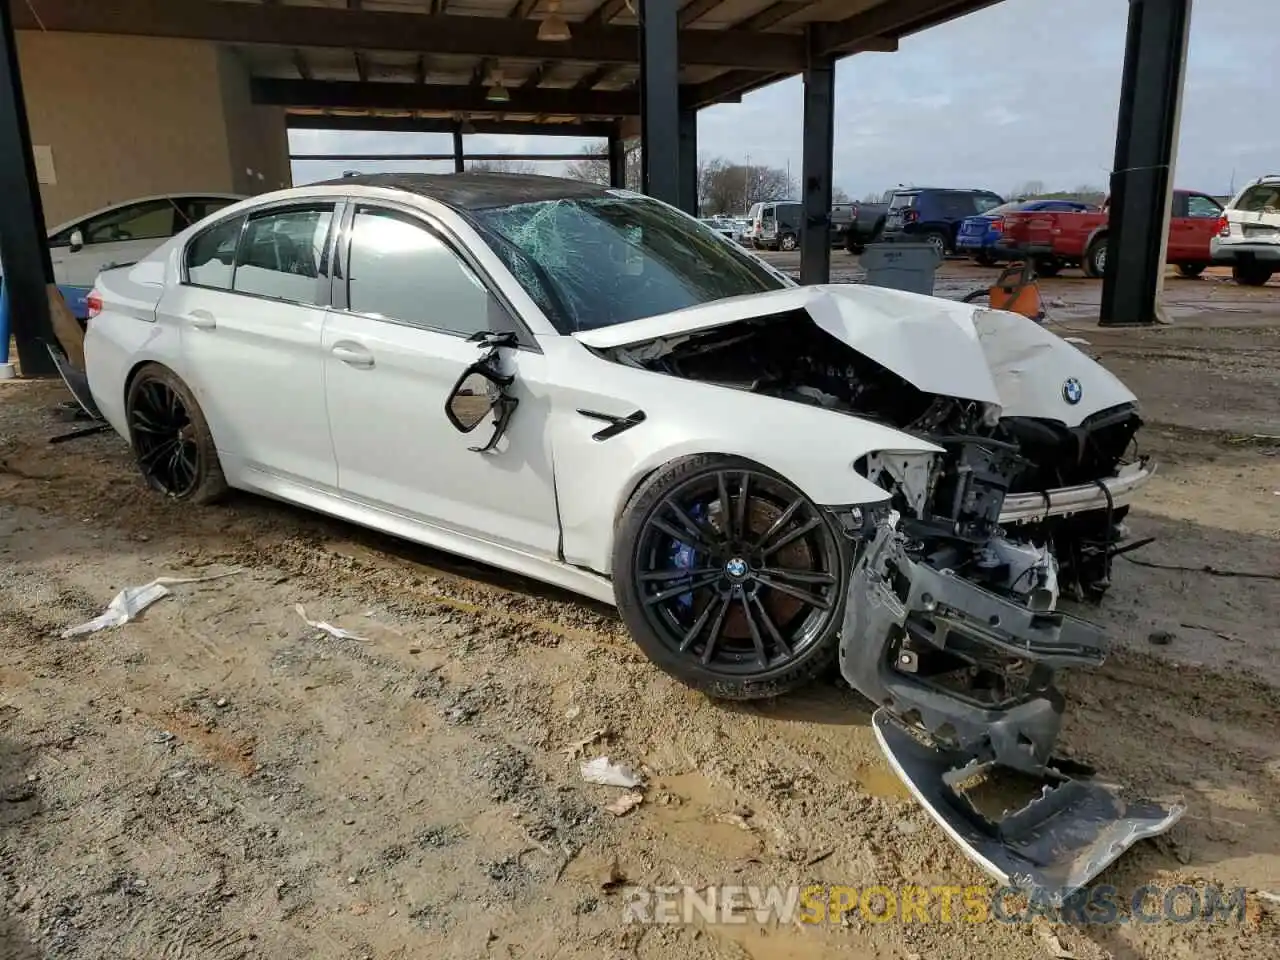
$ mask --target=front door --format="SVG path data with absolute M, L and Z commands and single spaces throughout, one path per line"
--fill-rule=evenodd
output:
M 1208 263 L 1210 259 L 1210 244 L 1223 208 L 1210 197 L 1199 194 L 1179 194 L 1175 196 L 1173 216 L 1171 220 L 1168 259 L 1172 262 L 1185 262 Z
M 332 202 L 269 208 L 247 220 L 243 216 L 217 221 L 187 244 L 182 282 L 167 289 L 157 309 L 163 321 L 175 324 L 181 332 L 184 369 L 180 373 L 195 392 L 226 467 L 253 475 L 260 486 L 267 477 L 333 491 L 336 487 L 336 465 L 328 430 L 323 381 L 321 340 L 328 296 L 327 244 L 335 210 Z
M 472 433 L 460 434 L 445 417 L 446 401 L 466 367 L 487 351 L 468 337 L 483 332 L 512 332 L 517 328 L 508 311 L 442 233 L 410 211 L 363 204 L 352 211 L 348 251 L 339 264 L 346 285 L 335 291 L 335 307 L 326 318 L 323 340 L 326 395 L 341 492 L 353 500 L 458 533 L 549 558 L 557 555 L 559 535 L 549 439 L 545 427 L 549 406 L 545 357 L 531 345 L 502 349 L 501 367 L 515 379 L 508 391 L 520 401 L 504 438 L 492 452 L 478 453 L 492 432 L 489 416 Z

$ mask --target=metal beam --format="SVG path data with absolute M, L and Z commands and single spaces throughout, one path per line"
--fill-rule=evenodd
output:
M 696 109 L 681 108 L 679 118 L 679 205 L 682 210 L 696 216 L 699 209 L 697 114 Z
M 361 131 L 389 131 L 425 133 L 451 133 L 457 126 L 456 122 L 447 118 L 306 114 L 288 113 L 286 117 L 286 126 L 290 129 Z M 526 121 L 474 119 L 467 121 L 477 134 L 497 134 L 590 137 L 606 138 L 613 133 L 615 126 L 609 122 L 548 123 L 544 124 Z
M 684 28 L 694 23 L 723 4 L 726 0 L 693 0 L 678 11 L 678 27 Z
M 399 153 L 325 153 L 289 154 L 290 161 L 392 161 L 399 160 L 419 162 L 432 161 L 454 161 L 456 172 L 462 172 L 458 165 L 459 154 L 455 152 L 446 153 L 421 153 L 417 154 Z M 570 153 L 466 153 L 465 158 L 469 160 L 541 160 L 567 162 L 582 160 L 584 155 L 581 151 Z M 456 135 L 459 141 L 462 135 L 460 129 Z
M 25 376 L 51 375 L 56 371 L 44 344 L 56 344 L 50 319 L 49 286 L 53 280 L 38 179 L 36 172 L 20 72 L 13 21 L 7 7 L 0 8 L 0 198 L 0 260 L 4 268 L 4 288 L 13 336 L 17 343 L 20 365 Z
M 614 71 L 615 67 L 611 65 L 602 65 L 590 71 L 578 80 L 574 85 L 574 89 L 583 90 L 588 90 L 592 89 L 599 83 L 606 79 Z
M 874 7 L 862 13 L 835 23 L 814 25 L 816 49 L 818 53 L 852 53 L 859 43 L 875 37 L 899 38 L 994 4 L 1001 0 L 893 0 Z
M 40 0 L 38 20 L 25 0 L 8 0 L 17 28 L 102 34 L 184 38 L 229 43 L 436 53 L 463 55 L 634 64 L 638 62 L 639 28 L 585 22 L 574 25 L 568 41 L 538 41 L 539 21 L 525 19 L 449 16 L 277 4 L 251 4 L 218 0 L 110 0 Z M 781 34 L 757 34 L 739 30 L 718 31 L 692 30 L 680 32 L 682 64 L 796 72 L 804 66 L 803 37 Z
M 807 284 L 829 282 L 831 245 L 829 236 L 832 193 L 835 71 L 834 56 L 817 55 L 804 74 L 803 101 L 803 149 L 801 195 L 802 206 L 800 282 Z
M 640 98 L 635 92 L 538 88 L 508 88 L 510 101 L 498 105 L 487 101 L 483 74 L 480 81 L 470 86 L 421 85 L 391 82 L 335 82 L 258 78 L 251 79 L 251 96 L 254 103 L 261 105 L 342 109 L 407 109 L 453 113 L 511 113 L 611 117 L 633 115 L 640 113 Z
M 785 19 L 807 8 L 816 4 L 819 0 L 780 0 L 737 25 L 739 29 L 755 31 L 764 31 Z
M 680 177 L 680 102 L 679 75 L 680 53 L 677 23 L 677 0 L 639 0 L 640 40 L 640 93 L 642 141 L 642 188 L 645 194 L 678 206 L 681 198 Z
M 611 187 L 619 189 L 626 189 L 626 159 L 625 142 L 615 129 L 608 138 L 609 182 Z
M 601 26 L 607 24 L 627 7 L 627 0 L 605 0 L 602 4 L 598 7 L 585 19 L 584 24 Z
M 1130 0 L 1130 5 L 1115 155 L 1110 187 L 1111 202 L 1100 321 L 1105 326 L 1147 324 L 1156 322 L 1158 297 L 1165 268 L 1174 161 L 1191 15 L 1191 0 Z
M 452 153 L 455 173 L 463 173 L 465 169 L 465 158 L 463 138 L 460 124 L 455 123 L 451 131 L 452 137 L 452 145 L 453 149 Z
M 721 103 L 735 103 L 740 101 L 743 94 L 781 79 L 782 75 L 759 74 L 755 72 L 732 70 L 703 83 L 685 88 L 685 101 L 688 105 L 700 107 Z

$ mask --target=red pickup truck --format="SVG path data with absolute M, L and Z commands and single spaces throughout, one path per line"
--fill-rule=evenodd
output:
M 1100 212 L 1073 213 L 1069 212 L 1021 211 L 1004 214 L 1004 233 L 996 245 L 1003 259 L 1031 256 L 1038 274 L 1052 277 L 1066 266 L 1081 266 L 1088 277 L 1101 277 L 1105 269 L 1108 242 L 1109 198 Z M 1210 240 L 1218 229 L 1224 208 L 1217 200 L 1203 193 L 1175 190 L 1167 253 L 1168 262 L 1177 266 L 1182 276 L 1195 277 L 1211 263 Z

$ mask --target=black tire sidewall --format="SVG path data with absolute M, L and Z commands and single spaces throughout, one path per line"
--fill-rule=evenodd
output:
M 730 677 L 703 668 L 694 658 L 677 655 L 656 635 L 646 619 L 635 588 L 636 542 L 652 511 L 672 487 L 702 475 L 723 470 L 748 470 L 766 475 L 795 488 L 798 495 L 805 496 L 795 485 L 767 467 L 746 458 L 716 454 L 700 454 L 671 461 L 646 478 L 637 488 L 620 515 L 615 528 L 612 559 L 612 574 L 616 604 L 631 636 L 653 664 L 686 685 L 718 698 L 743 700 L 775 696 L 804 685 L 830 668 L 837 659 L 852 552 L 849 542 L 837 530 L 831 517 L 810 500 L 837 546 L 839 570 L 836 607 L 828 631 L 797 658 L 770 671 L 749 677 Z
M 1086 272 L 1093 278 L 1099 278 L 1104 275 L 1105 269 L 1099 267 L 1098 258 L 1100 254 L 1107 250 L 1108 244 L 1108 239 L 1104 237 L 1095 240 L 1090 244 L 1085 260 Z
M 137 395 L 144 383 L 151 382 L 162 383 L 179 396 L 191 421 L 197 449 L 197 482 L 190 491 L 180 496 L 168 495 L 175 499 L 200 504 L 212 503 L 224 496 L 228 489 L 211 432 L 195 397 L 190 389 L 175 372 L 159 363 L 147 363 L 138 370 L 130 381 L 126 397 L 126 422 L 130 428 L 129 442 L 136 462 L 140 456 L 132 429 L 133 411 Z

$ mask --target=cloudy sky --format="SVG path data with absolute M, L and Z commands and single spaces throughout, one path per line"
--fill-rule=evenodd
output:
M 1125 0 L 1006 0 L 998 5 L 904 40 L 897 54 L 860 54 L 838 64 L 834 182 L 856 198 L 903 182 L 982 187 L 1006 193 L 1031 180 L 1054 190 L 1106 184 L 1112 158 L 1128 4 Z M 1198 0 L 1194 12 L 1176 179 L 1178 186 L 1224 194 L 1231 183 L 1280 169 L 1280 0 Z M 801 83 L 795 77 L 749 95 L 741 101 L 700 111 L 699 155 L 786 167 L 798 178 L 801 159 Z M 293 131 L 292 152 L 449 152 L 447 135 L 361 134 Z M 466 148 L 472 152 L 574 152 L 591 141 L 556 138 L 469 136 Z M 409 169 L 412 164 L 297 162 L 293 172 L 298 183 L 339 175 L 343 169 Z M 557 174 L 561 165 L 546 163 L 538 172 Z

